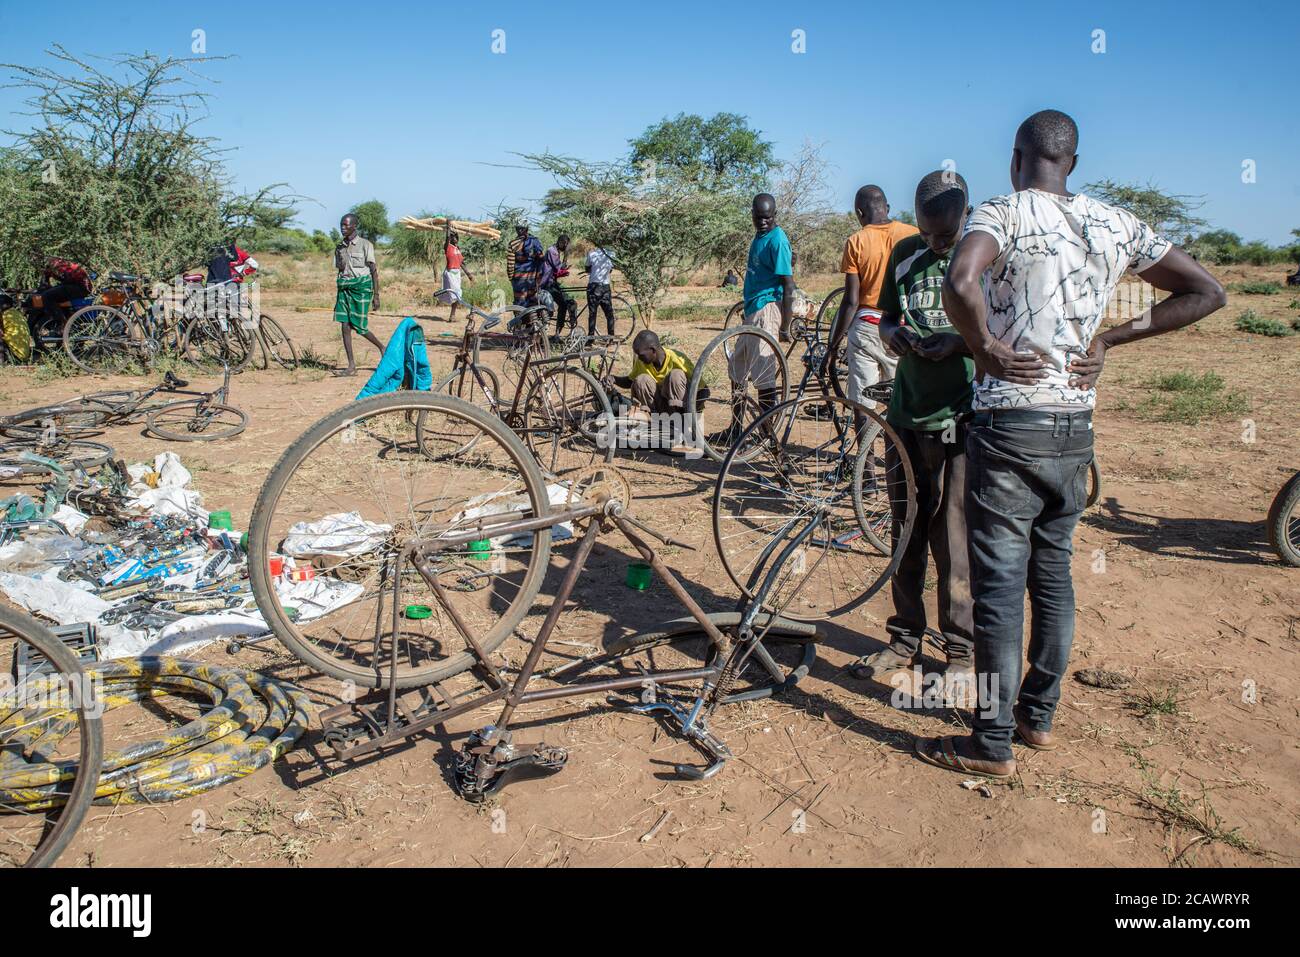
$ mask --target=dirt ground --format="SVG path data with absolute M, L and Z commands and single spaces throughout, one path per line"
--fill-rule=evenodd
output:
M 1231 293 L 1228 307 L 1194 329 L 1118 350 L 1108 356 L 1096 424 L 1104 494 L 1076 535 L 1077 634 L 1070 670 L 1100 666 L 1130 678 L 1127 690 L 1098 690 L 1067 677 L 1055 730 L 1064 745 L 1050 754 L 1018 748 L 1019 774 L 1012 783 L 967 790 L 962 776 L 926 766 L 910 756 L 914 736 L 961 732 L 968 714 L 947 708 L 894 707 L 888 685 L 854 680 L 844 665 L 881 645 L 889 604 L 887 588 L 853 614 L 823 624 L 825 639 L 811 675 L 788 697 L 724 708 L 713 727 L 738 756 L 719 777 L 700 784 L 672 777 L 671 764 L 699 758 L 650 719 L 612 712 L 598 696 L 530 708 L 518 738 L 568 747 L 569 766 L 556 776 L 516 783 L 483 808 L 463 803 L 449 787 L 450 749 L 464 733 L 496 716 L 487 710 L 358 767 L 336 765 L 314 733 L 275 766 L 200 798 L 157 807 L 94 809 L 61 863 L 74 866 L 274 864 L 356 866 L 1080 865 L 1294 865 L 1300 857 L 1300 570 L 1284 567 L 1268 549 L 1263 520 L 1275 492 L 1299 465 L 1300 337 L 1270 338 L 1238 332 L 1233 323 L 1246 308 L 1289 322 L 1300 315 L 1288 290 L 1271 296 Z M 360 378 L 338 379 L 319 369 L 248 372 L 236 378 L 231 396 L 252 418 L 243 436 L 204 447 L 176 447 L 210 508 L 229 508 L 244 528 L 263 477 L 287 445 L 313 421 L 353 398 L 376 354 L 359 341 Z M 732 610 L 736 593 L 718 564 L 708 517 L 715 466 L 649 454 L 615 460 L 634 481 L 636 514 L 698 548 L 663 553 L 708 610 Z M 641 630 L 679 613 L 661 583 L 638 595 L 621 582 L 631 547 L 611 535 L 601 541 L 557 633 L 567 641 L 597 644 L 611 632 Z M 1213 371 L 1244 398 L 1247 408 L 1189 424 L 1153 420 L 1147 402 L 1155 375 Z M 342 355 L 325 293 L 280 282 L 267 289 L 263 305 L 300 343 L 327 357 Z M 676 289 L 658 327 L 693 355 L 720 329 L 730 299 L 714 288 Z M 52 378 L 37 371 L 7 370 L 0 376 L 0 412 L 151 379 Z M 212 647 L 200 656 L 302 682 L 325 704 L 333 688 L 273 642 L 232 656 Z M 166 447 L 129 426 L 107 436 L 127 462 L 149 458 Z M 447 366 L 460 329 L 434 316 L 425 322 L 435 372 Z M 535 633 L 571 551 L 562 546 L 525 631 Z M 383 338 L 407 311 L 431 313 L 395 292 L 373 324 Z M 1281 268 L 1221 270 L 1224 283 L 1284 276 Z M 108 736 L 139 733 L 131 718 L 117 717 Z M 517 664 L 524 646 L 516 641 L 504 651 Z M 837 277 L 804 283 L 824 293 Z

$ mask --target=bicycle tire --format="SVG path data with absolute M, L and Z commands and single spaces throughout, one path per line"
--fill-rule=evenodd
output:
M 758 327 L 742 325 L 725 330 L 713 339 L 706 347 L 695 364 L 688 385 L 683 415 L 695 418 L 703 375 L 710 357 L 719 349 L 723 349 L 729 365 L 731 352 L 726 348 L 729 341 L 740 335 L 759 335 L 772 350 L 778 362 L 781 385 L 780 395 L 774 405 L 780 405 L 786 402 L 790 393 L 790 379 L 786 359 L 778 341 L 768 333 Z M 706 435 L 701 434 L 697 437 L 703 451 L 712 461 L 721 462 L 730 454 L 730 449 L 720 448 L 709 442 Z M 747 454 L 756 454 L 756 449 Z M 704 429 L 697 428 L 702 434 Z
M 1283 563 L 1294 567 L 1300 567 L 1300 471 L 1282 486 L 1270 507 L 1267 522 L 1268 539 Z
M 735 303 L 729 310 L 724 320 L 723 332 L 739 326 L 743 323 L 744 313 L 744 301 L 742 300 Z
M 260 315 L 259 320 L 258 333 L 257 337 L 264 363 L 263 368 L 269 368 L 270 361 L 274 360 L 276 364 L 289 371 L 296 369 L 300 362 L 299 354 L 293 341 L 276 320 L 266 315 Z
M 867 515 L 862 497 L 863 485 L 867 457 L 876 438 L 880 435 L 881 431 L 876 422 L 871 420 L 859 442 L 859 448 L 855 458 L 853 476 L 853 500 L 855 513 L 864 535 L 881 554 L 888 555 L 891 551 L 891 545 L 877 534 L 873 524 Z
M 223 330 L 218 322 L 207 316 L 195 316 L 185 325 L 182 337 L 181 353 L 188 361 L 201 366 L 207 364 L 227 364 L 232 374 L 244 371 L 252 360 L 258 344 L 252 334 L 236 323 Z
M 734 520 L 736 515 L 724 514 L 724 496 L 728 495 L 728 483 L 734 479 L 733 467 L 753 461 L 754 452 L 747 458 L 736 455 L 737 450 L 752 444 L 760 450 L 769 449 L 776 443 L 775 430 L 765 420 L 773 422 L 799 423 L 799 404 L 842 402 L 849 406 L 857 405 L 856 411 L 866 415 L 871 422 L 899 452 L 898 463 L 902 470 L 902 480 L 907 499 L 906 514 L 896 546 L 887 553 L 888 561 L 870 583 L 844 592 L 846 599 L 836 607 L 806 614 L 793 612 L 787 607 L 809 578 L 800 570 L 800 585 L 787 594 L 781 607 L 773 606 L 768 595 L 762 604 L 763 610 L 798 621 L 823 620 L 856 608 L 876 594 L 896 571 L 913 528 L 917 512 L 915 476 L 909 459 L 904 452 L 895 432 L 881 416 L 861 405 L 819 396 L 803 396 L 775 406 L 750 424 L 722 464 L 715 484 L 711 507 L 715 548 L 725 571 L 746 600 L 755 601 L 754 586 L 763 584 L 751 574 L 751 582 L 744 581 L 728 551 L 727 540 L 734 537 L 723 529 L 723 519 Z M 764 498 L 781 492 L 781 483 L 765 482 L 763 486 Z M 763 441 L 750 442 L 758 429 L 768 429 Z M 853 522 L 865 533 L 856 507 Z M 828 548 L 820 546 L 829 555 L 838 553 L 840 545 Z
M 574 471 L 554 472 L 549 468 L 557 465 L 557 449 L 547 454 L 544 448 L 551 444 L 559 445 L 563 437 L 558 438 L 555 443 L 546 443 L 541 439 L 535 440 L 531 424 L 532 418 L 543 411 L 539 395 L 553 380 L 570 375 L 576 376 L 585 386 L 589 396 L 594 397 L 596 406 L 597 428 L 601 428 L 600 423 L 613 424 L 613 412 L 607 393 L 597 380 L 587 370 L 575 365 L 560 365 L 547 370 L 534 380 L 525 398 L 523 405 L 525 444 L 538 462 L 545 476 L 563 479 Z M 600 450 L 601 438 L 599 434 L 588 435 L 579 429 L 583 442 L 593 445 L 593 454 L 597 460 L 587 464 L 594 465 L 602 461 L 606 464 L 613 462 L 616 442 L 610 440 L 604 442 L 604 449 Z M 543 458 L 549 459 L 549 466 L 544 462 Z
M 828 293 L 819 307 L 815 323 L 815 334 L 818 340 L 824 343 L 828 343 L 831 330 L 839 310 L 840 302 L 845 291 L 845 287 L 840 287 Z
M 79 753 L 77 762 L 51 766 L 61 768 L 56 787 L 72 774 L 72 783 L 58 808 L 58 817 L 51 827 L 47 824 L 43 836 L 23 866 L 30 868 L 49 867 L 63 853 L 83 821 L 94 799 L 100 778 L 103 755 L 102 723 L 98 716 L 88 713 L 86 701 L 73 699 L 73 707 L 64 710 L 76 724 L 79 741 Z M 44 625 L 29 615 L 0 606 L 0 633 L 8 632 L 18 642 L 24 642 L 49 661 L 60 675 L 72 676 L 87 688 L 82 667 L 74 654 Z M 0 807 L 5 804 L 4 772 L 0 772 Z M 0 713 L 9 712 L 8 708 L 0 707 Z M 0 703 L 7 696 L 0 692 Z M 31 792 L 23 788 L 24 795 Z
M 317 421 L 288 447 L 269 473 L 254 504 L 249 529 L 250 578 L 257 606 L 277 638 L 295 655 L 324 674 L 368 688 L 388 687 L 386 672 L 351 664 L 323 653 L 299 633 L 277 596 L 265 556 L 271 553 L 270 526 L 278 502 L 297 469 L 316 448 L 359 421 L 387 412 L 440 412 L 471 420 L 498 442 L 520 473 L 534 516 L 550 513 L 549 499 L 541 472 L 522 441 L 501 420 L 466 402 L 443 395 L 429 393 L 403 392 L 373 397 L 343 407 Z M 535 531 L 530 562 L 517 595 L 491 629 L 477 637 L 485 653 L 499 647 L 530 611 L 549 568 L 551 526 Z M 476 661 L 468 650 L 454 653 L 437 665 L 397 675 L 396 687 L 409 688 L 438 682 L 469 669 Z
M 202 398 L 169 403 L 151 410 L 147 416 L 147 432 L 165 440 L 183 442 L 210 441 L 235 437 L 244 431 L 248 422 L 248 414 L 237 408 L 223 404 L 208 403 Z M 176 413 L 186 409 L 194 409 L 196 420 L 200 411 L 210 410 L 227 415 L 233 420 L 210 432 L 206 426 L 202 432 L 188 430 L 183 432 L 159 423 L 170 413 Z
M 78 439 L 63 441 L 52 447 L 42 443 L 41 439 L 27 439 L 0 444 L 0 470 L 19 475 L 37 475 L 49 472 L 49 468 L 37 462 L 25 462 L 20 458 L 25 452 L 53 460 L 66 470 L 79 468 L 86 471 L 97 468 L 113 458 L 114 449 L 106 444 Z
M 52 419 L 57 420 L 56 429 L 61 434 L 72 437 L 82 437 L 100 433 L 112 412 L 89 397 L 81 399 L 24 410 L 0 420 L 0 434 L 18 439 L 33 439 L 44 435 L 47 429 L 46 422 Z
M 73 364 L 86 373 L 107 375 L 121 373 L 145 346 L 146 339 L 143 328 L 137 319 L 114 307 L 95 304 L 90 304 L 73 312 L 64 325 L 61 338 L 64 352 Z

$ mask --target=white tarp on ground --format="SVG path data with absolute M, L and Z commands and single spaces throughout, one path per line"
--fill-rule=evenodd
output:
M 65 504 L 52 516 L 74 534 L 66 536 L 53 531 L 40 531 L 0 548 L 0 589 L 20 607 L 60 625 L 95 623 L 101 657 L 106 659 L 152 654 L 190 652 L 215 640 L 237 636 L 255 637 L 268 633 L 267 625 L 249 596 L 246 607 L 205 614 L 188 615 L 153 630 L 131 629 L 121 624 L 102 624 L 97 619 L 116 604 L 133 600 L 129 597 L 112 604 L 92 593 L 89 581 L 68 582 L 57 578 L 61 567 L 84 551 L 97 548 L 74 536 L 86 524 L 87 516 Z M 155 516 L 183 516 L 204 524 L 208 517 L 200 493 L 188 488 L 192 476 L 173 452 L 156 455 L 152 466 L 142 463 L 128 466 L 134 503 Z M 306 582 L 280 581 L 275 588 L 283 606 L 298 608 L 299 622 L 314 619 L 361 597 L 363 586 L 320 575 Z M 190 588 L 197 580 L 197 569 L 167 578 L 165 583 Z M 346 554 L 358 554 L 383 540 L 382 534 L 359 551 Z M 144 480 L 151 474 L 156 476 L 152 484 Z
M 313 558 L 341 559 L 358 556 L 374 549 L 384 542 L 392 529 L 392 525 L 373 523 L 362 519 L 359 513 L 355 512 L 330 514 L 317 521 L 296 523 L 289 528 L 281 547 L 282 553 L 297 558 Z
M 130 629 L 120 624 L 96 624 L 101 658 L 107 659 L 150 654 L 174 654 L 199 648 L 215 640 L 238 636 L 256 637 L 269 632 L 265 620 L 255 607 L 202 614 L 188 615 L 155 630 Z M 114 606 L 78 585 L 53 578 L 35 578 L 0 571 L 0 589 L 15 603 L 33 613 L 62 625 L 86 622 L 97 623 L 100 616 Z M 299 621 L 311 620 L 355 600 L 363 593 L 362 585 L 319 577 L 305 582 L 281 582 L 276 589 L 283 605 L 299 608 Z
M 468 501 L 467 508 L 460 512 L 452 522 L 454 527 L 481 517 L 528 508 L 529 502 L 526 493 L 510 495 L 500 492 L 482 494 Z M 568 504 L 569 490 L 567 486 L 558 484 L 547 484 L 548 503 L 553 507 L 562 508 Z M 499 536 L 490 540 L 493 547 L 500 547 L 510 543 L 526 544 L 531 541 L 532 532 L 524 532 L 508 536 Z M 552 526 L 552 542 L 560 542 L 573 536 L 572 524 L 568 521 Z

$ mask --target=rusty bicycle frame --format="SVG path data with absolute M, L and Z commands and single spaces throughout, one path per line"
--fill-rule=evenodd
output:
M 530 333 L 491 333 L 487 331 L 502 318 L 488 314 L 461 299 L 456 299 L 458 303 L 465 306 L 470 313 L 462 338 L 461 344 L 452 363 L 452 374 L 468 371 L 488 399 L 493 413 L 519 434 L 524 432 L 519 406 L 530 383 L 529 372 L 537 376 L 536 368 L 599 357 L 603 369 L 608 362 L 608 349 L 594 349 L 565 352 L 554 355 L 544 355 L 545 327 Z M 480 345 L 485 337 L 527 347 L 520 370 L 518 384 L 507 409 L 499 394 L 495 394 L 488 377 L 481 372 Z M 535 315 L 545 316 L 544 307 L 533 307 L 516 318 L 526 320 Z M 475 325 L 475 318 L 483 320 L 483 325 Z
M 638 531 L 671 546 L 694 547 L 659 533 L 629 514 L 625 503 L 608 494 L 596 500 L 535 516 L 525 511 L 500 513 L 408 543 L 396 557 L 392 578 L 392 637 L 388 643 L 388 683 L 363 699 L 331 707 L 320 716 L 336 755 L 349 760 L 396 743 L 471 711 L 500 701 L 503 707 L 495 723 L 473 733 L 456 760 L 456 784 L 463 797 L 479 801 L 505 784 L 503 774 L 525 766 L 547 771 L 559 770 L 568 758 L 563 750 L 542 744 L 516 748 L 508 727 L 517 708 L 531 703 L 599 693 L 640 690 L 640 701 L 611 700 L 629 711 L 663 718 L 711 760 L 704 769 L 678 763 L 676 773 L 693 780 L 709 779 L 724 767 L 732 752 L 708 729 L 708 719 L 718 704 L 769 696 L 794 686 L 809 671 L 815 658 L 817 634 L 807 638 L 800 664 L 788 670 L 779 665 L 764 646 L 764 639 L 780 620 L 777 613 L 762 613 L 764 599 L 779 577 L 782 565 L 823 523 L 823 515 L 813 512 L 799 528 L 790 527 L 787 543 L 752 600 L 743 609 L 734 639 L 712 620 Z M 528 690 L 553 631 L 601 532 L 618 530 L 649 565 L 704 632 L 716 654 L 702 667 L 578 681 L 556 687 Z M 570 522 L 589 522 L 531 649 L 513 682 L 506 679 L 446 597 L 446 591 L 429 563 L 440 554 L 480 539 L 504 537 Z M 472 669 L 481 684 L 467 692 L 450 694 L 436 683 L 398 695 L 396 679 L 402 561 L 408 561 L 430 588 L 476 661 Z M 775 683 L 729 695 L 730 688 L 752 656 Z M 659 685 L 701 681 L 699 691 L 689 703 L 664 692 Z M 550 674 L 602 660 L 598 656 L 553 669 Z

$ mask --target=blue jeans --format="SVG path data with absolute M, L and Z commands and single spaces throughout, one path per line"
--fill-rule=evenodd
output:
M 1016 718 L 1033 730 L 1050 730 L 1073 640 L 1075 604 L 1070 562 L 1074 529 L 1086 503 L 1088 470 L 1094 454 L 1090 410 L 1066 413 L 1019 409 L 975 413 L 967 438 L 967 520 L 974 613 L 974 655 L 980 699 L 972 725 L 972 749 L 978 757 L 1001 761 L 1011 759 Z M 1028 587 L 1032 617 L 1028 651 L 1028 670 L 1024 674 L 1024 595 Z

